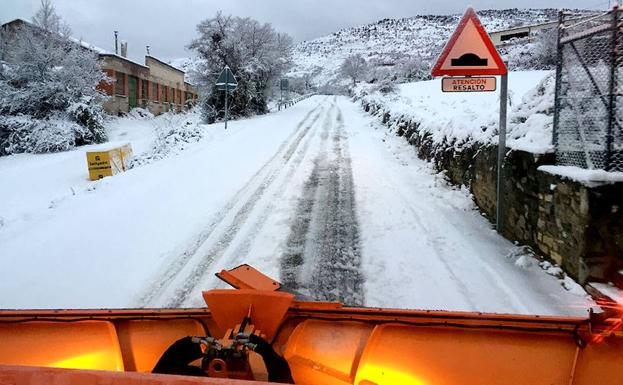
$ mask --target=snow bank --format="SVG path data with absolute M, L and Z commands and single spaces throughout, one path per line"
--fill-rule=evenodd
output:
M 48 146 L 56 142 L 58 153 L 48 154 L 18 154 L 0 157 L 0 185 L 10 187 L 0 189 L 0 228 L 29 219 L 36 212 L 53 208 L 63 201 L 84 193 L 93 187 L 94 183 L 89 181 L 85 153 L 91 151 L 106 151 L 129 143 L 132 147 L 134 155 L 133 167 L 141 166 L 180 153 L 205 136 L 206 126 L 199 126 L 199 114 L 195 112 L 183 114 L 165 114 L 155 117 L 147 111 L 135 108 L 125 117 L 108 117 L 105 123 L 105 129 L 110 141 L 102 144 L 89 145 L 74 148 L 73 143 L 66 143 L 65 139 L 67 135 L 57 135 L 58 140 L 52 141 L 57 130 L 72 130 L 76 124 L 63 119 L 51 121 L 39 129 L 46 130 L 44 144 Z M 36 124 L 40 121 L 23 116 L 10 118 L 16 120 L 20 119 L 29 124 Z M 31 144 L 37 144 L 37 137 L 33 135 L 26 139 Z M 48 151 L 34 151 L 39 153 Z
M 177 154 L 186 149 L 191 145 L 202 140 L 208 133 L 207 126 L 203 124 L 199 110 L 196 109 L 186 114 L 178 114 L 166 113 L 153 120 L 155 138 L 149 149 L 138 156 L 132 161 L 132 167 L 147 164 Z
M 429 135 L 435 145 L 450 145 L 457 149 L 477 143 L 498 143 L 499 111 L 499 92 L 487 93 L 442 93 L 441 88 L 441 79 L 434 80 L 403 84 L 399 86 L 396 94 L 391 93 L 386 95 L 372 91 L 372 86 L 368 85 L 360 86 L 358 92 L 363 101 L 380 107 L 382 113 L 389 113 L 391 117 L 390 126 L 402 120 L 409 120 L 419 125 L 418 130 L 420 135 Z M 510 107 L 507 144 L 511 148 L 538 153 L 548 152 L 552 150 L 551 137 L 553 102 L 553 77 L 550 71 L 521 71 L 509 73 L 509 103 Z
M 538 167 L 538 170 L 552 174 L 562 176 L 569 179 L 585 184 L 589 186 L 593 186 L 610 183 L 623 182 L 623 172 L 609 172 L 602 170 L 594 170 L 584 169 L 573 166 L 561 166 L 545 165 Z

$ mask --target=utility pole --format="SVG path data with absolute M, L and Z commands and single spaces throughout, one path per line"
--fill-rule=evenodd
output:
M 116 30 L 114 31 L 115 41 L 115 55 L 118 55 L 118 31 Z

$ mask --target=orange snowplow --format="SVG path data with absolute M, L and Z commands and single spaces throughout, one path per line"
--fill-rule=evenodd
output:
M 0 311 L 0 384 L 243 384 L 258 381 L 289 382 L 299 384 L 354 384 L 358 385 L 389 384 L 439 385 L 505 384 L 538 385 L 619 385 L 623 384 L 623 334 L 621 305 L 604 306 L 605 312 L 580 318 L 344 307 L 339 303 L 305 301 L 284 290 L 279 283 L 246 265 L 216 274 L 237 290 L 212 290 L 203 293 L 207 309 Z

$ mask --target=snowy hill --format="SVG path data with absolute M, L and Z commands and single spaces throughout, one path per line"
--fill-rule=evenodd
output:
M 352 28 L 343 29 L 327 36 L 297 44 L 294 51 L 294 66 L 289 76 L 301 77 L 306 75 L 312 77 L 312 82 L 320 86 L 339 78 L 339 68 L 342 62 L 348 55 L 361 54 L 372 67 L 373 75 L 382 78 L 384 73 L 394 74 L 415 61 L 429 63 L 435 59 L 458 23 L 461 15 L 438 16 L 430 15 L 420 15 L 401 19 L 386 19 L 370 24 Z M 517 26 L 540 23 L 557 19 L 558 10 L 554 9 L 510 9 L 478 11 L 478 15 L 486 30 L 490 32 L 506 29 Z M 512 69 L 514 57 L 522 53 L 507 52 L 503 49 L 502 54 L 509 53 Z
M 339 68 L 345 58 L 354 54 L 361 54 L 368 63 L 370 71 L 365 80 L 392 78 L 401 82 L 425 79 L 430 72 L 430 68 L 460 20 L 461 14 L 453 15 L 420 15 L 399 19 L 385 19 L 366 25 L 342 29 L 329 35 L 296 44 L 293 50 L 293 66 L 287 74 L 295 88 L 304 84 L 303 78 L 318 88 L 328 85 L 345 85 L 349 81 L 340 77 Z M 476 12 L 488 33 L 520 26 L 536 24 L 556 20 L 558 16 L 558 9 L 524 9 L 484 10 Z M 510 70 L 539 70 L 552 69 L 551 65 L 543 65 L 538 57 L 538 39 L 513 40 L 498 49 L 502 55 L 508 61 Z M 198 59 L 180 58 L 169 63 L 190 73 L 198 66 Z M 592 13 L 589 11 L 574 11 L 578 13 Z

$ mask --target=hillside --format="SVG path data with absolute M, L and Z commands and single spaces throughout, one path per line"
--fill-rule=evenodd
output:
M 401 19 L 386 19 L 370 24 L 357 27 L 343 29 L 327 36 L 296 44 L 294 51 L 294 66 L 289 75 L 295 77 L 311 77 L 313 83 L 318 86 L 335 81 L 339 76 L 339 66 L 348 55 L 361 54 L 368 62 L 372 69 L 371 78 L 382 78 L 388 75 L 407 73 L 422 65 L 426 68 L 434 61 L 457 24 L 461 15 L 438 16 L 430 15 L 420 15 Z M 492 32 L 517 26 L 544 22 L 557 19 L 558 9 L 509 9 L 507 10 L 487 10 L 478 12 L 479 17 L 487 31 Z M 508 56 L 511 68 L 524 67 L 525 59 L 521 58 L 526 52 L 525 47 L 512 47 L 509 53 L 505 48 L 500 51 Z

